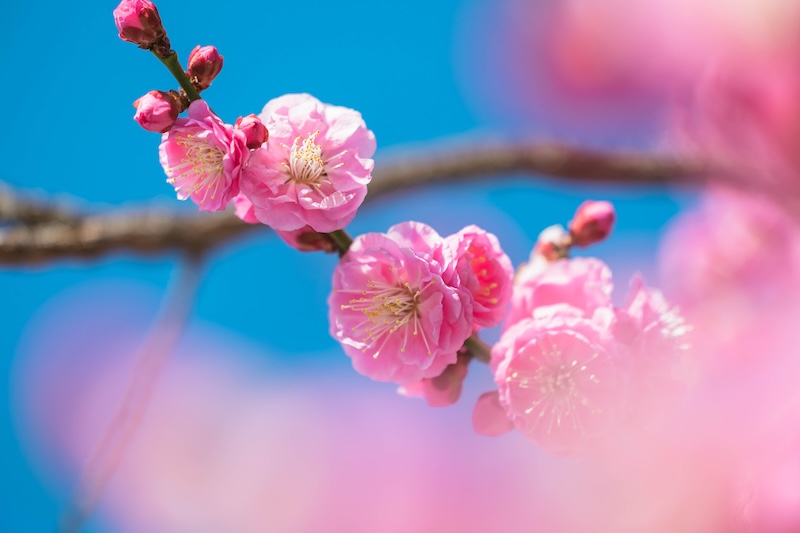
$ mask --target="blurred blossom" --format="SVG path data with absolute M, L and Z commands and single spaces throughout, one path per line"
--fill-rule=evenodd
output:
M 706 72 L 691 95 L 675 108 L 672 135 L 673 144 L 686 153 L 727 166 L 734 179 L 751 183 L 780 200 L 788 193 L 796 198 L 800 190 L 800 156 L 796 148 L 800 138 L 800 67 L 796 59 L 797 40 L 788 48 L 765 57 L 739 58 L 735 61 L 723 62 Z
M 795 524 L 797 428 L 800 424 L 797 397 L 765 412 L 749 408 L 755 398 L 737 391 L 720 398 L 727 385 L 707 373 L 687 400 L 678 404 L 661 426 L 644 428 L 622 427 L 589 454 L 567 459 L 553 456 L 519 438 L 486 439 L 471 433 L 467 402 L 442 410 L 429 409 L 420 402 L 408 402 L 346 370 L 326 366 L 274 369 L 267 356 L 232 333 L 196 322 L 166 367 L 143 422 L 113 478 L 99 510 L 116 531 L 164 533 L 361 532 L 526 532 L 727 533 L 750 523 L 760 532 L 785 533 Z M 132 356 L 152 319 L 158 295 L 137 285 L 97 284 L 62 295 L 32 321 L 20 347 L 16 399 L 30 461 L 42 467 L 46 481 L 60 470 L 62 494 L 66 495 L 109 422 L 131 375 Z M 478 396 L 468 379 L 463 393 Z M 629 313 L 641 308 L 644 321 L 646 306 L 630 304 Z M 771 380 L 764 379 L 757 390 L 765 392 Z M 473 360 L 474 376 L 485 370 Z M 783 369 L 798 370 L 800 362 Z
M 673 97 L 686 94 L 704 69 L 723 58 L 741 61 L 744 56 L 769 54 L 786 43 L 796 32 L 797 4 L 791 0 L 730 0 L 642 2 L 638 0 L 563 0 L 556 2 L 532 2 L 528 0 L 503 0 L 499 2 L 477 2 L 464 18 L 461 43 L 468 49 L 461 64 L 465 75 L 464 91 L 475 93 L 481 104 L 507 116 L 517 116 L 529 123 L 543 120 L 552 125 L 570 127 L 570 131 L 619 132 L 620 128 L 646 126 L 663 113 Z

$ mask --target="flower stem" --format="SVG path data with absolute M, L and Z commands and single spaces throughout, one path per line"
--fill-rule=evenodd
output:
M 491 356 L 491 347 L 478 338 L 476 334 L 474 334 L 465 341 L 464 345 L 472 356 L 476 359 L 487 364 L 490 360 Z
M 353 240 L 345 230 L 341 229 L 327 234 L 334 243 L 338 251 L 340 257 L 344 256 L 348 250 L 353 241 Z
M 190 102 L 201 99 L 199 92 L 195 89 L 177 57 L 177 53 L 173 51 L 165 57 L 160 56 L 154 52 L 153 53 L 167 68 L 184 90 Z

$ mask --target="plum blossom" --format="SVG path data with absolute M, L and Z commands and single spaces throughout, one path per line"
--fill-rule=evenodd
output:
M 159 149 L 160 161 L 168 177 L 167 182 L 174 185 L 179 200 L 190 198 L 204 211 L 215 211 L 224 209 L 239 192 L 239 179 L 250 153 L 246 145 L 245 135 L 222 121 L 211 112 L 206 101 L 196 100 L 190 104 L 187 119 L 178 119 L 172 129 L 163 135 Z
M 671 307 L 659 292 L 646 287 L 640 278 L 635 277 L 627 300 L 623 308 L 614 308 L 611 299 L 612 286 L 610 269 L 596 258 L 559 259 L 538 265 L 533 273 L 516 278 L 508 320 L 500 340 L 492 349 L 490 366 L 499 390 L 484 394 L 475 407 L 473 423 L 478 434 L 498 435 L 514 427 L 547 450 L 559 454 L 577 453 L 597 444 L 629 419 L 646 424 L 666 401 L 675 399 L 688 383 L 690 365 L 686 336 L 689 329 L 675 308 Z
M 533 317 L 534 309 L 553 304 L 568 304 L 583 311 L 589 316 L 598 308 L 611 306 L 610 296 L 613 288 L 610 269 L 600 260 L 593 258 L 559 259 L 532 273 L 520 273 L 514 286 L 510 310 L 504 328 L 508 329 L 521 320 Z
M 692 381 L 696 372 L 696 365 L 690 354 L 690 327 L 676 308 L 668 303 L 660 291 L 647 287 L 641 277 L 637 275 L 632 279 L 625 306 L 616 310 L 616 320 L 613 334 L 630 348 L 635 379 L 633 383 L 635 402 L 634 411 L 642 416 L 652 417 L 681 395 Z
M 628 365 L 610 331 L 613 315 L 610 309 L 600 309 L 589 319 L 570 306 L 560 305 L 537 317 L 522 320 L 505 333 L 493 349 L 491 363 L 498 387 L 499 401 L 516 428 L 532 440 L 553 453 L 565 454 L 580 451 L 593 441 L 607 434 L 625 414 L 627 395 Z
M 470 225 L 446 239 L 454 249 L 461 283 L 468 288 L 474 297 L 473 315 L 476 326 L 491 327 L 498 325 L 503 320 L 512 291 L 513 267 L 510 260 L 501 248 L 499 242 L 495 236 L 474 225 Z
M 372 233 L 358 236 L 333 273 L 333 291 L 328 300 L 331 335 L 340 342 L 358 372 L 378 381 L 390 381 L 403 385 L 438 376 L 450 365 L 457 362 L 457 354 L 473 330 L 472 312 L 473 300 L 471 293 L 461 286 L 445 242 L 432 228 L 421 223 L 405 222 L 392 227 L 386 234 Z
M 376 148 L 374 135 L 366 126 L 359 113 L 351 109 L 325 104 L 307 94 L 288 94 L 267 102 L 260 116 L 270 135 L 267 146 L 254 151 L 242 180 L 242 190 L 253 203 L 256 217 L 263 223 L 283 232 L 309 226 L 319 232 L 331 232 L 345 227 L 354 217 L 366 194 L 373 167 L 372 157 Z

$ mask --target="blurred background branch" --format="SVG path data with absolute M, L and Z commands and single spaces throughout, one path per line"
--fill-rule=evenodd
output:
M 22 197 L 7 186 L 0 190 L 0 221 L 7 224 L 0 232 L 0 265 L 28 265 L 70 258 L 90 259 L 121 251 L 138 254 L 158 254 L 172 251 L 203 252 L 255 229 L 266 229 L 261 225 L 247 225 L 230 213 L 200 213 L 188 215 L 153 207 L 83 215 L 63 202 Z M 672 157 L 632 152 L 605 152 L 549 143 L 510 144 L 481 142 L 473 144 L 450 145 L 436 149 L 428 147 L 405 151 L 379 161 L 374 172 L 367 202 L 391 193 L 440 183 L 483 179 L 500 175 L 527 174 L 568 180 L 649 186 L 668 184 L 702 184 L 709 171 L 702 163 L 678 160 Z
M 101 497 L 124 453 L 136 432 L 150 402 L 161 371 L 170 355 L 175 349 L 189 319 L 201 278 L 202 266 L 202 256 L 196 252 L 185 255 L 176 270 L 164 302 L 151 330 L 136 352 L 133 371 L 124 397 L 93 453 L 84 467 L 75 494 L 66 513 L 62 519 L 61 530 L 66 533 L 78 532 L 82 529 Z

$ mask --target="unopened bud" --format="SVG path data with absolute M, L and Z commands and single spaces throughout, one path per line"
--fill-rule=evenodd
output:
M 120 39 L 137 44 L 140 48 L 147 49 L 157 48 L 160 55 L 164 55 L 164 49 L 169 53 L 169 42 L 156 6 L 150 0 L 123 0 L 113 12 Z
M 245 134 L 247 148 L 254 149 L 260 147 L 268 138 L 268 132 L 266 128 L 259 118 L 254 114 L 252 114 L 247 116 L 238 118 L 235 123 L 235 128 L 241 131 Z
M 163 133 L 171 129 L 182 109 L 180 99 L 180 95 L 174 91 L 166 92 L 153 90 L 136 100 L 133 105 L 137 108 L 134 119 L 143 128 L 148 131 Z
M 579 206 L 572 221 L 569 223 L 569 229 L 573 244 L 582 247 L 588 246 L 606 239 L 609 235 L 612 229 L 616 217 L 614 209 L 611 203 L 604 201 L 587 201 Z
M 548 261 L 553 261 L 567 257 L 572 241 L 570 234 L 560 225 L 553 225 L 543 230 L 539 235 L 532 254 L 531 255 L 531 262 L 538 256 L 543 258 Z
M 189 55 L 187 73 L 191 81 L 199 91 L 207 89 L 223 67 L 223 58 L 214 46 L 202 46 L 197 45 Z
M 296 249 L 303 252 L 320 251 L 331 253 L 336 250 L 335 244 L 328 235 L 319 233 L 314 230 L 308 225 L 300 229 L 287 231 L 274 230 L 278 236 L 285 242 Z

